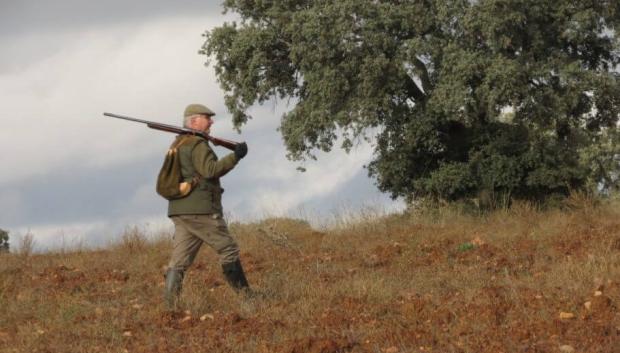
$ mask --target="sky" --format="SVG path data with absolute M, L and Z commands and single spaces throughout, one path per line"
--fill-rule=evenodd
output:
M 0 141 L 0 228 L 9 231 L 12 249 L 27 235 L 32 236 L 39 251 L 61 248 L 104 246 L 118 240 L 127 228 L 138 227 L 152 233 L 172 229 L 166 216 L 167 202 L 154 192 L 154 183 L 165 153 L 174 136 L 136 123 L 104 117 L 103 111 L 180 126 L 184 107 L 191 103 L 203 103 L 217 113 L 211 132 L 214 136 L 248 143 L 250 153 L 221 181 L 225 191 L 222 199 L 228 221 L 249 222 L 276 216 L 304 218 L 319 226 L 362 210 L 383 213 L 403 209 L 403 201 L 394 201 L 377 190 L 364 167 L 372 158 L 372 145 L 361 142 L 349 155 L 338 149 L 328 154 L 318 153 L 318 160 L 303 163 L 287 161 L 281 136 L 276 130 L 283 112 L 292 108 L 285 102 L 272 102 L 250 108 L 253 118 L 238 135 L 234 130 L 212 67 L 204 65 L 208 58 L 197 53 L 204 41 L 201 33 L 235 19 L 235 13 L 223 14 L 220 1 L 178 0 L 137 0 L 131 1 L 57 0 L 48 2 L 28 0 L 1 0 L 0 5 Z M 230 151 L 215 147 L 216 154 L 223 156 Z M 296 170 L 300 165 L 307 169 L 304 174 Z

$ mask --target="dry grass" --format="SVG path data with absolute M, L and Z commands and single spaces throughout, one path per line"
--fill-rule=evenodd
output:
M 238 238 L 248 279 L 265 297 L 244 301 L 225 285 L 212 250 L 203 249 L 186 277 L 183 295 L 184 312 L 166 312 L 162 306 L 163 270 L 169 256 L 169 234 L 154 238 L 130 227 L 120 242 L 104 250 L 38 254 L 26 251 L 0 256 L 0 352 L 385 352 L 560 352 L 560 346 L 569 345 L 577 352 L 620 352 L 620 210 L 614 202 L 599 204 L 575 196 L 563 210 L 542 211 L 525 203 L 483 216 L 469 216 L 447 209 L 396 215 L 349 217 L 328 229 L 314 230 L 307 222 L 276 217 L 252 224 L 231 224 L 231 232 Z M 573 314 L 573 318 L 561 319 L 561 313 Z

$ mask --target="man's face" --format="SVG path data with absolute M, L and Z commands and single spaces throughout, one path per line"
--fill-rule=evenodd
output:
M 213 120 L 210 116 L 204 115 L 200 115 L 199 117 L 195 117 L 192 121 L 192 128 L 195 130 L 202 131 L 206 133 L 209 133 L 211 125 L 213 124 Z

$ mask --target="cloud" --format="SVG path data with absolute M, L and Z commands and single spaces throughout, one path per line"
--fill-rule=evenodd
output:
M 0 131 L 1 145 L 12 152 L 3 162 L 4 166 L 13 172 L 0 174 L 0 183 L 28 177 L 67 163 L 77 166 L 83 165 L 101 167 L 128 162 L 133 159 L 149 155 L 160 146 L 165 138 L 160 133 L 144 134 L 144 126 L 103 117 L 102 112 L 109 111 L 177 124 L 185 101 L 201 101 L 223 111 L 221 97 L 212 71 L 203 67 L 204 58 L 196 53 L 202 42 L 201 32 L 204 24 L 191 23 L 186 18 L 154 22 L 137 27 L 117 27 L 113 30 L 84 32 L 77 34 L 63 34 L 50 33 L 48 40 L 56 39 L 65 42 L 63 50 L 43 59 L 20 71 L 0 76 L 0 94 L 3 98 L 0 108 L 0 118 L 4 127 Z
M 302 173 L 296 170 L 294 163 L 289 162 L 281 155 L 267 155 L 263 153 L 248 162 L 247 169 L 251 170 L 252 184 L 261 186 L 248 200 L 254 205 L 250 212 L 259 213 L 267 210 L 277 213 L 285 213 L 298 206 L 306 200 L 331 196 L 362 169 L 363 165 L 368 162 L 371 152 L 369 146 L 347 155 L 338 149 L 329 154 L 321 156 L 318 162 L 306 165 L 307 171 Z
M 107 28 L 112 27 L 120 23 L 135 23 L 173 17 L 196 17 L 217 16 L 222 13 L 221 1 L 188 0 L 134 0 L 130 1 L 116 0 L 97 1 L 93 0 L 57 0 L 46 2 L 35 0 L 4 0 L 0 6 L 0 36 L 40 32 L 42 28 L 48 31 L 81 28 L 103 27 Z

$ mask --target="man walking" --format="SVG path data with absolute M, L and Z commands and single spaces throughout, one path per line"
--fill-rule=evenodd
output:
M 195 185 L 187 196 L 169 201 L 168 214 L 175 226 L 173 249 L 166 276 L 165 287 L 165 301 L 169 308 L 175 308 L 182 288 L 184 273 L 193 262 L 202 244 L 206 243 L 217 252 L 224 275 L 227 281 L 235 291 L 249 293 L 250 289 L 239 258 L 239 247 L 229 233 L 227 225 L 223 218 L 221 199 L 223 191 L 219 179 L 231 170 L 247 153 L 247 146 L 244 142 L 236 146 L 236 150 L 219 160 L 206 140 L 199 136 L 179 135 L 173 145 L 177 150 L 183 179 Z M 198 104 L 189 104 L 184 111 L 184 127 L 208 133 L 213 122 L 212 117 L 216 114 L 205 106 Z

